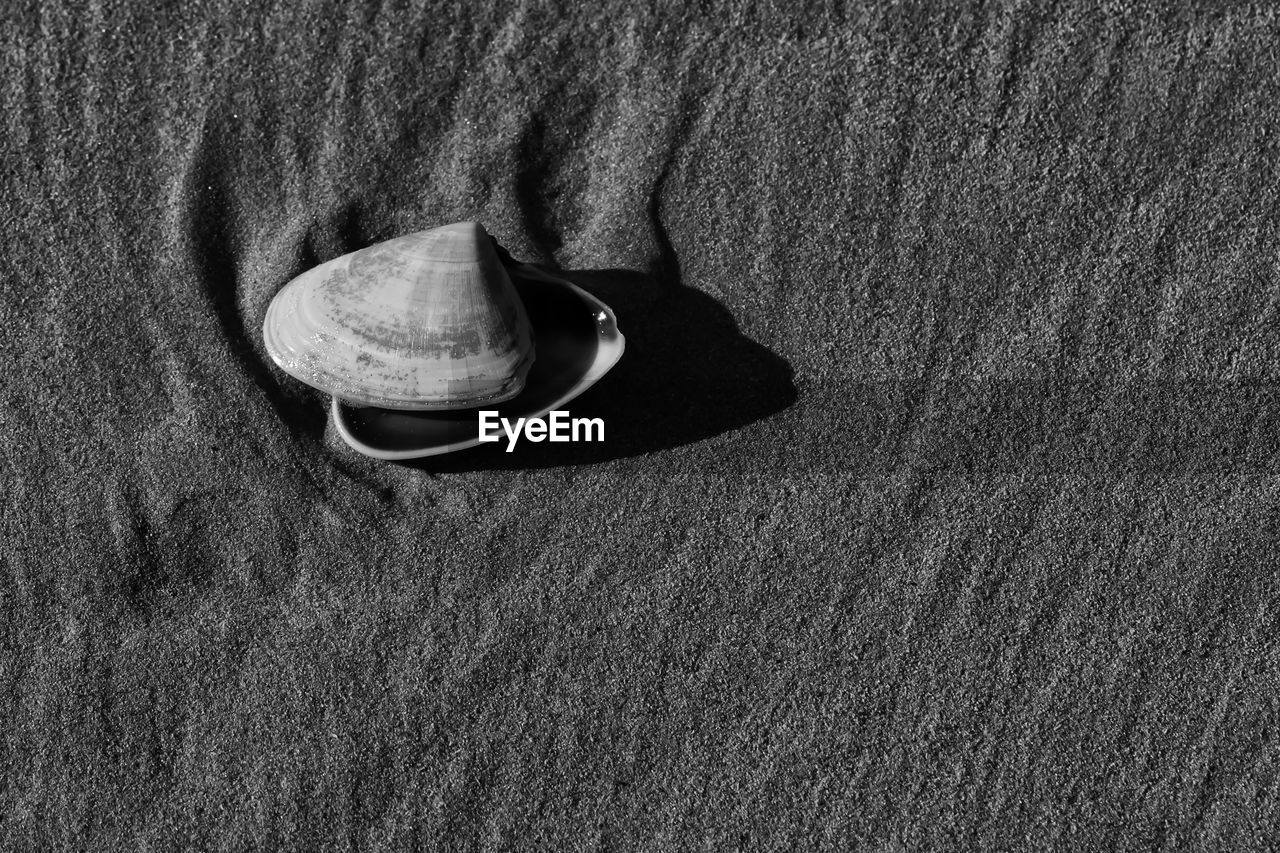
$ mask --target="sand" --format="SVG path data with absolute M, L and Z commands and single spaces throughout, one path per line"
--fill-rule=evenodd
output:
M 540 4 L 277 4 L 270 11 L 214 0 L 155 13 L 140 3 L 28 4 L 1 12 L 0 143 L 0 684 L 0 838 L 7 849 L 1083 849 L 1175 847 L 1239 850 L 1277 838 L 1280 427 L 1276 16 L 1265 9 L 967 3 L 914 11 L 894 4 L 786 15 L 765 4 L 704 4 L 681 16 L 619 4 L 577 13 Z M 350 452 L 327 422 L 327 401 L 270 364 L 259 331 L 270 298 L 299 271 L 375 241 L 461 219 L 479 219 L 515 257 L 554 266 L 614 306 L 630 347 L 620 366 L 569 410 L 606 421 L 605 444 L 491 446 L 426 464 L 384 464 Z

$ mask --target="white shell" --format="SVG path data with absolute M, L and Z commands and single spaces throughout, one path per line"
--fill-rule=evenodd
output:
M 355 404 L 402 410 L 434 410 L 468 408 L 507 400 L 519 394 L 535 353 L 527 314 L 486 232 L 479 223 L 465 222 L 403 236 L 340 257 L 307 271 L 287 284 L 269 306 L 262 331 L 268 353 L 285 372 L 338 398 Z

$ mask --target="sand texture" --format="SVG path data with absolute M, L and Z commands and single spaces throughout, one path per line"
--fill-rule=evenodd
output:
M 1280 15 L 1266 4 L 890 3 L 784 13 L 765 3 L 558 7 L 543 3 L 63 3 L 0 3 L 0 405 L 0 848 L 18 850 L 1263 849 L 1280 837 L 1280 242 Z M 299 272 L 377 241 L 459 220 L 479 220 L 515 257 L 552 266 L 614 307 L 629 347 L 619 367 L 569 409 L 607 423 L 604 444 L 495 446 L 414 464 L 379 463 L 350 451 L 327 422 L 327 399 L 272 365 L 260 333 L 270 299 Z

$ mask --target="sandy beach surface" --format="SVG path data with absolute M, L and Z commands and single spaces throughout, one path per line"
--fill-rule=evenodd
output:
M 545 4 L 192 3 L 163 7 L 105 1 L 7 4 L 0 13 L 0 626 L 0 845 L 7 849 L 1260 849 L 1280 836 L 1280 601 L 1275 560 L 1280 540 L 1279 17 L 1265 5 L 1033 3 L 873 4 L 782 13 L 769 4 L 599 5 L 589 13 Z M 488 447 L 414 465 L 377 462 L 349 450 L 328 421 L 327 398 L 280 372 L 265 354 L 260 328 L 270 300 L 293 276 L 327 259 L 410 231 L 477 219 L 516 257 L 555 268 L 614 307 L 629 347 L 619 367 L 569 409 L 606 422 L 605 443 Z

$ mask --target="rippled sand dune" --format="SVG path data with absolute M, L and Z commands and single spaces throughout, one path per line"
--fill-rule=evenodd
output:
M 141 4 L 32 4 L 0 11 L 0 492 L 0 840 L 11 849 L 1038 849 L 1259 848 L 1277 837 L 1280 493 L 1277 15 L 1258 3 L 1169 12 L 1152 5 L 974 3 L 912 11 L 888 4 L 783 14 L 760 4 L 702 4 L 682 17 L 618 4 L 583 13 L 536 4 L 277 4 L 269 11 L 213 0 L 154 11 Z M 614 307 L 629 347 L 618 368 L 571 407 L 607 424 L 604 444 L 494 446 L 405 466 L 354 454 L 327 424 L 327 399 L 272 366 L 259 333 L 269 300 L 294 276 L 330 258 L 411 231 L 474 218 L 517 258 L 552 265 Z

